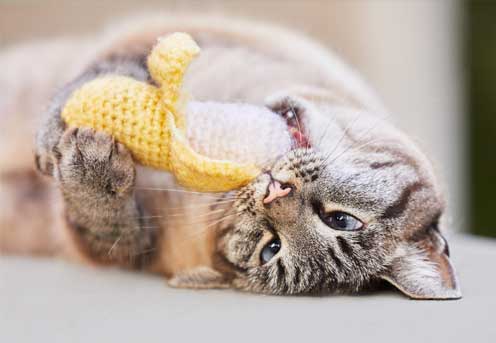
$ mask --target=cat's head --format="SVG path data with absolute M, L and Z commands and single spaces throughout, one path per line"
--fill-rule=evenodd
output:
M 288 294 L 357 291 L 378 280 L 387 280 L 412 298 L 437 299 L 460 298 L 461 294 L 449 256 L 448 246 L 440 231 L 440 222 L 443 216 L 444 204 L 429 163 L 410 141 L 386 123 L 364 113 L 292 100 L 282 99 L 300 119 L 313 147 L 295 149 L 277 161 L 254 181 L 239 191 L 236 202 L 230 211 L 237 214 L 218 231 L 214 264 L 222 276 L 222 281 L 233 287 L 251 291 L 275 294 Z M 280 110 L 285 106 L 274 106 Z

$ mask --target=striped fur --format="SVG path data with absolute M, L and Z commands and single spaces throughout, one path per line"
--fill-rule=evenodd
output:
M 0 101 L 0 110 L 9 138 L 0 144 L 1 186 L 8 190 L 0 199 L 2 207 L 0 249 L 4 252 L 42 253 L 76 257 L 88 261 L 142 269 L 166 275 L 171 286 L 200 288 L 225 287 L 275 294 L 355 292 L 383 278 L 413 298 L 459 298 L 460 293 L 446 243 L 440 232 L 443 220 L 444 201 L 430 163 L 411 141 L 385 120 L 383 107 L 355 73 L 334 55 L 306 37 L 272 26 L 222 18 L 173 17 L 161 15 L 118 27 L 99 38 L 59 43 L 56 62 L 45 64 L 48 82 L 30 89 L 33 101 L 22 103 L 29 79 L 19 84 L 16 77 L 0 81 L 11 94 L 10 101 Z M 142 58 L 158 36 L 175 31 L 187 31 L 202 45 L 202 55 L 190 68 L 187 87 L 198 100 L 239 101 L 267 106 L 275 112 L 294 111 L 302 130 L 309 139 L 309 147 L 295 150 L 269 166 L 272 177 L 295 188 L 290 195 L 263 207 L 268 181 L 266 173 L 236 194 L 201 195 L 172 191 L 152 191 L 158 188 L 173 189 L 177 187 L 168 175 L 133 165 L 122 146 L 117 153 L 110 137 L 97 137 L 93 132 L 68 132 L 58 118 L 60 108 L 72 89 L 82 82 L 108 72 L 124 74 L 146 81 L 148 74 Z M 24 161 L 33 159 L 9 148 L 26 145 L 27 135 L 12 135 L 15 131 L 26 132 L 36 123 L 48 90 L 67 81 L 75 74 L 74 69 L 81 75 L 62 89 L 49 106 L 46 120 L 40 127 L 35 151 L 38 170 L 55 177 L 51 184 L 30 172 L 33 166 Z M 316 212 L 316 207 L 347 212 L 364 222 L 363 230 L 349 232 L 333 230 L 323 223 Z M 29 68 L 31 61 L 20 57 L 44 47 L 48 53 L 57 43 L 21 47 L 8 52 L 0 60 L 10 62 L 13 73 Z M 281 237 L 282 249 L 266 265 L 260 262 L 260 250 L 275 236 Z M 24 185 L 42 185 L 27 198 Z M 75 66 L 66 73 L 57 73 L 61 64 Z M 117 192 L 123 180 L 132 180 L 123 192 Z M 247 69 L 246 63 L 264 67 Z M 30 216 L 37 219 L 35 224 L 28 220 Z

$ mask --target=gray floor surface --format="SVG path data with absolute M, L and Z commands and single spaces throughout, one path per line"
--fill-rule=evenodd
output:
M 486 240 L 465 236 L 453 236 L 451 242 L 452 256 L 460 278 L 464 299 L 457 301 L 412 301 L 391 290 L 371 294 L 350 296 L 302 297 L 264 296 L 225 290 L 209 290 L 201 291 L 170 289 L 161 278 L 109 269 L 100 269 L 70 264 L 63 261 L 0 256 L 0 342 L 211 342 L 290 342 L 294 341 L 309 342 L 458 342 L 496 342 L 496 268 L 496 240 Z

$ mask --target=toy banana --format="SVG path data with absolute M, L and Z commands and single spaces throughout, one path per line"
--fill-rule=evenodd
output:
M 64 106 L 61 115 L 67 126 L 88 127 L 109 133 L 130 150 L 136 160 L 143 165 L 170 171 L 181 185 L 194 190 L 206 192 L 218 192 L 227 191 L 244 186 L 259 174 L 259 168 L 252 164 L 244 164 L 227 160 L 209 158 L 201 155 L 192 149 L 185 136 L 185 119 L 181 110 L 182 97 L 181 88 L 185 71 L 194 57 L 199 53 L 200 49 L 191 37 L 184 33 L 175 33 L 158 41 L 148 57 L 148 66 L 150 74 L 158 87 L 123 76 L 110 75 L 97 78 L 84 84 L 72 94 Z

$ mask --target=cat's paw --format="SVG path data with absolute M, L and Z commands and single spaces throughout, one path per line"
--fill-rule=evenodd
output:
M 112 197 L 119 197 L 129 194 L 135 181 L 135 166 L 130 152 L 121 144 L 115 141 L 110 135 L 87 128 L 69 128 L 63 134 L 57 146 L 54 150 L 54 154 L 57 161 L 57 167 L 56 176 L 65 192 L 79 193 Z

